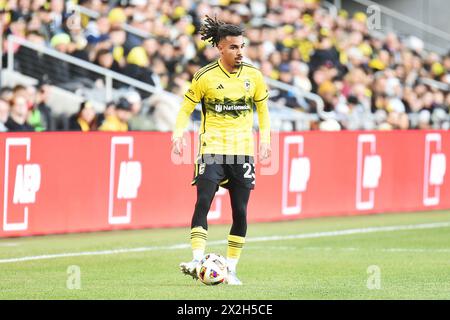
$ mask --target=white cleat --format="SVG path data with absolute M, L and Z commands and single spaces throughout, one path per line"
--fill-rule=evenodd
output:
M 194 260 L 190 262 L 181 262 L 179 266 L 182 273 L 186 275 L 190 275 L 193 279 L 198 279 L 197 272 L 196 268 L 199 263 L 199 261 L 198 260 Z
M 234 272 L 228 271 L 228 273 L 227 277 L 225 281 L 226 284 L 231 285 L 242 285 L 242 283 L 237 277 L 236 272 Z

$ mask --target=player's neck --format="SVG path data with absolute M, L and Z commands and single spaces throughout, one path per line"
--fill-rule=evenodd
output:
M 224 60 L 221 58 L 220 57 L 219 61 L 221 65 L 225 68 L 227 72 L 231 74 L 232 73 L 233 73 L 237 72 L 239 68 L 238 68 L 234 65 L 230 65 L 226 64 Z

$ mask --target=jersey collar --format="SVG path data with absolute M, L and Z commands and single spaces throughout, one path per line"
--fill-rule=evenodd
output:
M 242 62 L 240 68 L 234 73 L 229 73 L 226 68 L 222 64 L 220 59 L 218 59 L 218 63 L 219 67 L 225 74 L 228 78 L 235 77 L 239 77 L 240 74 L 243 67 Z

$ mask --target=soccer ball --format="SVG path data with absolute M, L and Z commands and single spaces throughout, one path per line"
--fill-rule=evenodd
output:
M 217 285 L 221 283 L 226 279 L 227 273 L 227 263 L 225 257 L 218 254 L 210 253 L 205 255 L 197 266 L 197 275 L 201 282 L 207 285 Z

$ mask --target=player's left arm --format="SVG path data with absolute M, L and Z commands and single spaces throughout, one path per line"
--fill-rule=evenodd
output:
M 270 138 L 270 119 L 267 101 L 269 96 L 267 86 L 261 73 L 259 71 L 256 78 L 256 85 L 254 97 L 254 101 L 256 106 L 258 116 L 259 126 L 260 143 L 259 148 L 259 153 L 260 161 L 270 157 L 271 153 Z

